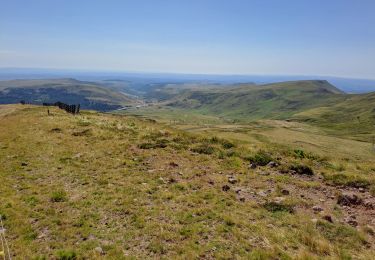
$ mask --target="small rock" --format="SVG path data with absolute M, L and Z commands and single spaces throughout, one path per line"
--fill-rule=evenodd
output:
M 100 247 L 96 247 L 94 250 L 98 253 L 102 255 L 104 254 L 104 250 Z
M 275 161 L 271 161 L 266 165 L 269 167 L 274 168 L 278 166 L 278 163 L 274 162 Z
M 268 194 L 264 191 L 261 191 L 257 193 L 258 195 L 262 197 L 266 197 L 267 195 Z
M 373 236 L 375 235 L 375 232 L 372 226 L 368 225 L 366 225 L 365 229 L 366 233 L 367 233 Z
M 289 195 L 291 193 L 286 189 L 282 189 L 281 194 L 285 195 Z
M 267 176 L 271 174 L 268 172 L 261 172 L 257 173 L 260 175 Z
M 325 202 L 326 200 L 322 198 L 318 200 L 321 202 Z
M 359 205 L 363 203 L 363 200 L 355 194 L 346 193 L 342 193 L 338 198 L 338 199 L 337 203 L 342 206 L 352 206 Z
M 276 204 L 280 204 L 286 199 L 284 197 L 276 197 L 275 196 L 274 201 Z
M 332 216 L 328 215 L 324 215 L 322 218 L 327 221 L 331 223 L 333 223 L 333 219 Z
M 312 207 L 312 208 L 315 213 L 323 211 L 323 208 L 317 205 L 315 206 Z
M 215 184 L 213 180 L 209 180 L 208 182 L 210 185 L 214 185 Z
M 245 202 L 245 197 L 241 196 L 240 198 L 239 196 L 239 200 L 242 202 Z
M 229 176 L 228 178 L 228 182 L 232 184 L 233 184 L 237 183 L 237 179 L 233 176 Z
M 230 190 L 230 186 L 226 185 L 224 185 L 223 187 L 222 185 L 222 190 L 226 192 L 226 191 Z
M 175 183 L 178 181 L 176 179 L 172 177 L 172 179 L 171 177 L 168 181 L 168 183 L 172 184 L 170 183 Z
M 178 164 L 174 162 L 170 162 L 169 165 L 172 167 L 178 167 L 179 165 Z
M 235 188 L 235 192 L 238 194 L 243 190 L 240 188 Z
M 359 192 L 364 193 L 365 191 L 365 189 L 361 187 L 357 190 L 359 190 Z
M 28 166 L 28 163 L 24 162 L 23 163 L 22 161 L 21 166 Z
M 355 227 L 358 226 L 358 222 L 356 221 L 355 216 L 350 216 L 344 219 L 344 221 L 350 225 Z
M 313 219 L 310 220 L 314 223 L 317 223 L 318 219 L 315 218 Z
M 252 163 L 250 163 L 249 168 L 251 169 L 255 169 L 257 167 L 256 164 Z
M 366 209 L 371 210 L 375 209 L 375 207 L 374 203 L 373 203 L 370 201 L 364 201 L 364 203 L 363 203 Z

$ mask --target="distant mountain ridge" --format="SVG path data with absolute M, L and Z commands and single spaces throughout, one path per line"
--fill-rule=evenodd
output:
M 261 85 L 243 85 L 232 88 L 220 89 L 184 90 L 169 100 L 164 103 L 168 106 L 196 110 L 203 113 L 220 115 L 226 117 L 237 119 L 254 120 L 267 118 L 280 119 L 285 119 L 296 113 L 309 109 L 334 103 L 345 99 L 346 94 L 325 80 L 306 80 L 304 81 L 293 81 Z
M 19 103 L 22 99 L 29 103 L 33 103 L 40 104 L 45 102 L 48 103 L 53 103 L 59 101 L 71 104 L 81 104 L 82 109 L 92 109 L 100 111 L 107 111 L 116 109 L 126 105 L 136 104 L 136 101 L 128 96 L 95 83 L 68 78 L 66 79 L 46 79 L 24 80 L 18 80 L 0 81 L 0 104 Z

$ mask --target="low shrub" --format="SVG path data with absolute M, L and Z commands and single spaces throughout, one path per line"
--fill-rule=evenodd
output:
M 67 200 L 67 196 L 65 191 L 63 190 L 58 190 L 53 192 L 52 191 L 51 197 L 52 198 L 50 198 L 52 202 L 62 202 Z
M 269 162 L 273 160 L 273 158 L 267 153 L 261 150 L 262 151 L 259 151 L 253 156 L 249 158 L 250 162 L 255 164 L 259 166 L 264 166 L 268 164 Z
M 202 154 L 213 154 L 215 152 L 215 148 L 207 144 L 203 144 L 199 145 L 195 147 L 191 148 L 191 151 Z
M 341 173 L 335 174 L 329 174 L 323 173 L 324 180 L 328 183 L 334 185 L 338 186 L 342 186 L 358 188 L 367 188 L 371 185 L 370 181 L 362 177 L 356 175 L 340 174 Z
M 298 174 L 303 175 L 310 175 L 310 176 L 314 174 L 314 173 L 311 167 L 307 166 L 308 165 L 297 164 L 296 165 L 292 165 L 290 166 L 290 170 L 294 171 Z
M 294 208 L 293 205 L 286 204 L 282 203 L 272 202 L 267 202 L 262 206 L 266 209 L 271 212 L 285 212 L 292 213 L 294 212 Z
M 298 158 L 302 159 L 306 157 L 306 155 L 304 151 L 299 149 L 295 149 L 297 150 L 294 150 L 294 155 L 297 159 Z
M 70 250 L 61 250 L 56 253 L 56 254 L 57 259 L 60 260 L 73 260 L 77 259 L 77 255 L 74 251 Z

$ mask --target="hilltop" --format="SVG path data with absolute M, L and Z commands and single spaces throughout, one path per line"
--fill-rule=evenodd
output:
M 39 104 L 44 103 L 53 103 L 59 101 L 71 104 L 81 104 L 81 108 L 103 111 L 113 110 L 128 105 L 136 104 L 137 101 L 122 93 L 103 86 L 97 83 L 83 81 L 79 81 L 74 79 L 39 79 L 37 80 L 18 80 L 0 81 L 0 104 L 18 103 L 22 100 L 24 100 L 28 103 L 34 103 Z
M 354 258 L 369 259 L 375 254 L 375 244 L 373 216 L 375 212 L 375 170 L 372 158 L 341 155 L 330 157 L 295 148 L 293 143 L 283 146 L 266 141 L 251 142 L 219 137 L 210 133 L 192 134 L 148 119 L 84 111 L 75 117 L 53 107 L 49 116 L 44 107 L 36 106 L 8 105 L 0 107 L 0 195 L 2 199 L 0 214 L 5 217 L 6 234 L 13 256 L 19 258 L 51 259 L 98 258 L 116 259 L 141 258 L 195 258 L 218 259 L 222 258 L 283 259 Z
M 309 81 L 301 81 L 285 82 L 262 85 L 243 85 L 225 89 L 193 90 L 188 90 L 182 91 L 163 104 L 165 105 L 177 108 L 189 109 L 204 114 L 214 114 L 225 118 L 229 118 L 247 121 L 269 118 L 270 119 L 285 119 L 296 113 L 312 108 L 322 106 L 340 101 L 345 98 L 345 94 L 341 91 L 326 81 L 314 80 Z

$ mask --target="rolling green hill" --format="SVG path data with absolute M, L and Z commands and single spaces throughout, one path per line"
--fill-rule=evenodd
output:
M 312 80 L 310 81 L 302 81 L 286 82 L 264 85 L 243 85 L 238 87 L 226 89 L 192 90 L 186 90 L 179 93 L 170 100 L 164 103 L 169 106 L 194 110 L 207 114 L 212 114 L 219 115 L 223 117 L 244 120 L 254 120 L 266 118 L 279 119 L 285 119 L 299 112 L 309 109 L 323 106 L 342 101 L 346 99 L 346 95 L 335 87 L 326 81 Z
M 41 80 L 20 80 L 0 81 L 0 104 L 19 103 L 21 99 L 29 103 L 34 103 L 39 104 L 44 102 L 49 103 L 53 103 L 59 101 L 72 104 L 81 104 L 81 107 L 85 109 L 91 109 L 103 111 L 113 110 L 121 107 L 125 105 L 130 105 L 136 103 L 133 99 L 123 94 L 104 87 L 98 84 L 90 82 L 80 81 L 73 79 L 45 79 Z
M 305 122 L 323 127 L 336 135 L 350 135 L 357 139 L 366 140 L 375 136 L 375 92 L 371 93 L 358 95 L 349 95 L 342 101 L 338 103 L 333 103 L 328 106 L 324 106 L 311 109 L 296 114 L 291 118 L 293 120 Z

